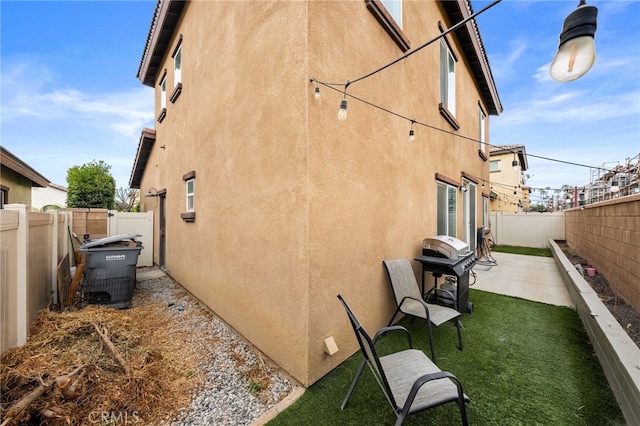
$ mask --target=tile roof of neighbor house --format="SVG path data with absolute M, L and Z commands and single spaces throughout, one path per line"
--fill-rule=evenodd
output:
M 61 191 L 68 192 L 68 188 L 60 185 L 54 184 L 56 183 L 50 183 L 49 186 L 50 187 Z
M 491 146 L 490 151 L 490 156 L 507 154 L 512 153 L 517 155 L 523 172 L 528 169 L 528 162 L 527 157 L 526 150 L 524 145 L 518 145 L 514 144 L 512 145 L 497 145 Z
M 186 2 L 181 0 L 158 0 L 151 23 L 137 76 L 144 85 L 154 87 L 156 78 L 160 65 Z M 455 31 L 467 58 L 484 100 L 491 115 L 499 115 L 503 109 L 492 74 L 482 40 L 475 20 L 471 20 Z M 458 0 L 454 1 L 439 1 L 452 23 L 452 25 L 474 14 L 470 0 Z
M 2 167 L 6 167 L 23 176 L 32 181 L 32 186 L 39 187 L 45 187 L 49 186 L 50 182 L 38 172 L 16 156 L 5 148 L 0 145 L 0 163 Z

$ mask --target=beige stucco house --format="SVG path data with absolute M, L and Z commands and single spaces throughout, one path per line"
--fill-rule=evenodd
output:
M 6 204 L 12 203 L 25 204 L 30 211 L 32 204 L 32 188 L 37 187 L 43 188 L 49 186 L 50 182 L 38 172 L 18 157 L 5 148 L 0 145 L 0 209 Z
M 473 21 L 375 75 L 347 85 L 348 117 L 342 122 L 336 117 L 345 89 L 323 83 L 349 81 L 391 62 L 472 14 L 469 1 L 393 2 L 402 9 L 388 11 L 380 0 L 341 1 L 164 1 L 157 4 L 138 73 L 142 83 L 156 89 L 155 128 L 142 131 L 129 185 L 142 191 L 142 210 L 155 210 L 154 260 L 212 310 L 304 385 L 311 385 L 358 349 L 337 294 L 342 294 L 370 330 L 385 325 L 393 311 L 392 293 L 383 269 L 382 259 L 419 256 L 423 238 L 440 234 L 454 235 L 475 247 L 476 229 L 487 221 L 490 188 L 480 185 L 489 181 L 489 116 L 500 114 L 502 108 L 477 27 Z M 324 340 L 334 339 L 338 351 L 330 355 Z M 407 141 L 413 119 L 415 140 Z
M 516 213 L 528 210 L 530 203 L 530 188 L 525 185 L 526 181 L 524 172 L 528 169 L 528 164 L 526 152 L 524 145 L 503 145 L 499 146 L 492 146 L 490 150 L 490 179 L 491 203 L 490 207 L 491 211 Z

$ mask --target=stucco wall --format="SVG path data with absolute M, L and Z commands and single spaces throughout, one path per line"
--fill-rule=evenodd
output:
M 182 34 L 183 91 L 175 103 L 167 102 L 167 116 L 156 124 L 156 140 L 142 179 L 141 190 L 145 194 L 150 187 L 167 190 L 166 263 L 167 272 L 304 385 L 313 383 L 354 352 L 357 344 L 336 295 L 341 292 L 371 331 L 385 324 L 392 313 L 392 295 L 381 263 L 383 259 L 418 256 L 422 238 L 436 234 L 436 172 L 461 183 L 461 172 L 488 181 L 488 164 L 478 154 L 478 144 L 452 136 L 452 129 L 439 113 L 439 48 L 437 43 L 385 72 L 349 87 L 349 93 L 393 110 L 413 115 L 446 132 L 423 127 L 416 128 L 416 141 L 408 143 L 409 123 L 350 98 L 348 119 L 342 123 L 335 118 L 342 94 L 323 88 L 320 101 L 314 100 L 310 77 L 333 82 L 361 75 L 403 54 L 361 2 L 188 2 L 165 61 L 169 98 L 173 85 L 173 67 L 170 55 Z M 480 96 L 456 39 L 450 39 L 459 59 L 457 79 L 459 134 L 474 139 L 478 134 L 478 104 Z M 407 3 L 418 11 L 405 13 L 405 34 L 416 46 L 439 33 L 437 22 L 443 18 L 436 2 Z M 195 222 L 185 222 L 179 217 L 185 210 L 185 184 L 181 176 L 195 170 Z M 330 335 L 335 337 L 340 352 L 330 357 L 323 352 L 323 340 Z M 157 199 L 145 199 L 143 209 L 157 209 Z M 462 199 L 458 200 L 458 230 L 462 229 Z M 156 90 L 156 117 L 159 110 L 159 90 Z M 481 206 L 480 184 L 476 202 Z
M 31 210 L 31 195 L 32 181 L 19 174 L 7 167 L 0 167 L 0 184 L 9 188 L 7 199 L 4 200 L 6 204 L 12 203 L 23 204 L 27 205 L 27 210 Z
M 634 195 L 565 211 L 566 223 L 566 236 L 568 244 L 579 254 L 590 262 L 598 271 L 604 275 L 619 295 L 635 306 L 640 308 L 640 195 Z

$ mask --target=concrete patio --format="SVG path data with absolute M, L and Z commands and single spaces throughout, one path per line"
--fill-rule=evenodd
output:
M 492 252 L 491 255 L 497 264 L 489 267 L 483 259 L 472 269 L 476 274 L 476 282 L 471 288 L 559 306 L 576 307 L 573 301 L 554 258 L 513 254 L 497 252 Z M 470 277 L 470 282 L 473 282 L 473 277 Z

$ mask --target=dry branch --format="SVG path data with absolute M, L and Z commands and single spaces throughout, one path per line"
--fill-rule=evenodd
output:
M 119 352 L 113 343 L 109 338 L 107 334 L 107 328 L 105 327 L 102 328 L 95 323 L 92 323 L 96 331 L 100 336 L 102 340 L 122 367 L 127 375 L 130 375 L 130 368 L 129 366 L 123 357 Z
M 71 372 L 65 375 L 59 376 L 54 379 L 51 379 L 46 382 L 44 382 L 39 378 L 40 384 L 39 386 L 16 402 L 7 410 L 5 419 L 0 426 L 5 426 L 22 411 L 27 408 L 41 396 L 45 393 L 45 392 L 52 384 L 56 384 L 60 388 L 66 387 L 59 385 L 66 383 L 68 384 L 74 381 L 74 377 L 81 371 L 80 377 L 84 376 L 84 371 L 85 365 L 81 365 Z

